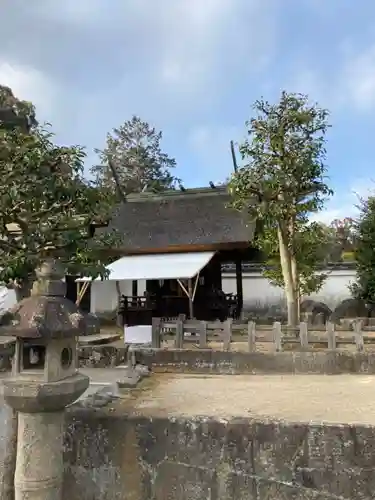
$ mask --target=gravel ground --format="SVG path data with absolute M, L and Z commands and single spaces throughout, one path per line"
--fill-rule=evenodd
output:
M 150 415 L 161 415 L 193 417 L 200 416 L 226 418 L 240 417 L 262 419 L 267 418 L 302 422 L 351 423 L 375 425 L 375 376 L 357 375 L 214 375 L 173 374 L 153 374 L 149 379 L 147 386 L 136 395 L 130 407 L 118 408 L 120 412 L 124 411 Z M 121 368 L 113 369 L 86 369 L 80 370 L 90 377 L 92 383 L 85 396 L 97 391 L 100 387 L 109 386 L 121 378 Z M 0 381 L 0 404 L 2 390 Z M 9 374 L 0 374 L 1 379 Z
M 160 382 L 136 402 L 136 410 L 140 412 L 162 412 L 172 416 L 208 416 L 226 418 L 238 417 L 259 418 L 272 418 L 293 421 L 340 423 L 358 423 L 375 425 L 375 376 L 347 375 L 330 376 L 318 375 L 282 375 L 228 376 L 158 375 Z

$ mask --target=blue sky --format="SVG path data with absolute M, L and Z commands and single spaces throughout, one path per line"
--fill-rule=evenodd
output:
M 321 217 L 325 220 L 355 214 L 356 193 L 364 195 L 372 188 L 374 154 L 372 146 L 375 129 L 375 2 L 346 0 L 63 0 L 2 0 L 1 17 L 6 20 L 0 34 L 0 83 L 9 85 L 20 98 L 31 100 L 36 104 L 39 119 L 51 122 L 59 142 L 87 146 L 88 164 L 95 162 L 94 148 L 103 146 L 107 132 L 136 113 L 163 131 L 165 150 L 178 161 L 177 174 L 187 186 L 198 186 L 225 179 L 232 169 L 229 147 L 230 138 L 239 142 L 244 135 L 244 123 L 251 115 L 251 103 L 260 96 L 276 101 L 282 89 L 310 94 L 311 99 L 330 109 L 332 126 L 328 138 L 328 159 L 330 182 L 336 193 Z

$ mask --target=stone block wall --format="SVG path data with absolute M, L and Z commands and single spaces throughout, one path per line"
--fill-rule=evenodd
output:
M 269 373 L 280 374 L 285 373 L 302 374 L 318 374 L 337 375 L 345 373 L 375 374 L 375 352 L 369 352 L 353 353 L 327 350 L 319 351 L 266 353 L 258 352 L 234 352 L 206 350 L 170 349 L 140 349 L 136 354 L 136 362 L 151 367 L 153 371 L 180 373 L 231 374 L 256 374 Z
M 296 424 L 267 421 L 249 421 L 241 419 L 229 421 L 198 418 L 189 420 L 179 419 L 115 416 L 81 409 L 68 414 L 65 444 L 65 498 L 81 500 L 232 500 L 285 500 L 372 499 L 375 486 L 375 429 L 368 427 Z

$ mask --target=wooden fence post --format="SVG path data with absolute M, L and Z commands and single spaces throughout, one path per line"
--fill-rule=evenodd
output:
M 305 322 L 301 322 L 299 331 L 301 347 L 303 348 L 307 348 L 309 347 L 308 334 L 308 324 Z
M 183 320 L 179 317 L 176 323 L 176 329 L 175 344 L 175 348 L 179 349 L 183 349 L 184 339 L 184 324 Z
M 360 320 L 354 322 L 354 334 L 356 346 L 358 352 L 363 352 L 364 350 L 364 342 L 362 330 L 363 322 Z
M 273 325 L 273 338 L 276 352 L 278 352 L 282 351 L 282 334 L 281 323 L 279 322 L 275 322 Z
M 201 321 L 200 324 L 200 329 L 199 344 L 200 348 L 207 348 L 207 324 L 205 321 Z
M 136 354 L 132 347 L 132 345 L 130 345 L 127 352 L 127 366 L 130 368 L 134 368 L 136 365 Z
M 328 349 L 332 350 L 336 349 L 336 336 L 335 327 L 334 323 L 330 322 L 327 322 L 326 325 L 326 329 L 328 344 Z
M 229 318 L 224 322 L 223 327 L 223 350 L 225 351 L 229 351 L 231 346 L 232 328 L 233 318 Z
M 255 352 L 256 348 L 256 323 L 253 321 L 249 321 L 248 324 L 248 351 L 251 352 Z
M 161 318 L 152 317 L 152 348 L 160 348 L 161 346 Z

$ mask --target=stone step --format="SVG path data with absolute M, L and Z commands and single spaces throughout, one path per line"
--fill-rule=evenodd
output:
M 78 340 L 79 346 L 83 347 L 87 346 L 96 345 L 103 345 L 111 343 L 116 341 L 120 339 L 121 335 L 118 333 L 103 333 L 101 334 L 97 334 L 85 336 L 80 336 Z
M 12 336 L 0 336 L 0 349 L 5 349 L 12 346 L 16 341 L 16 338 Z

